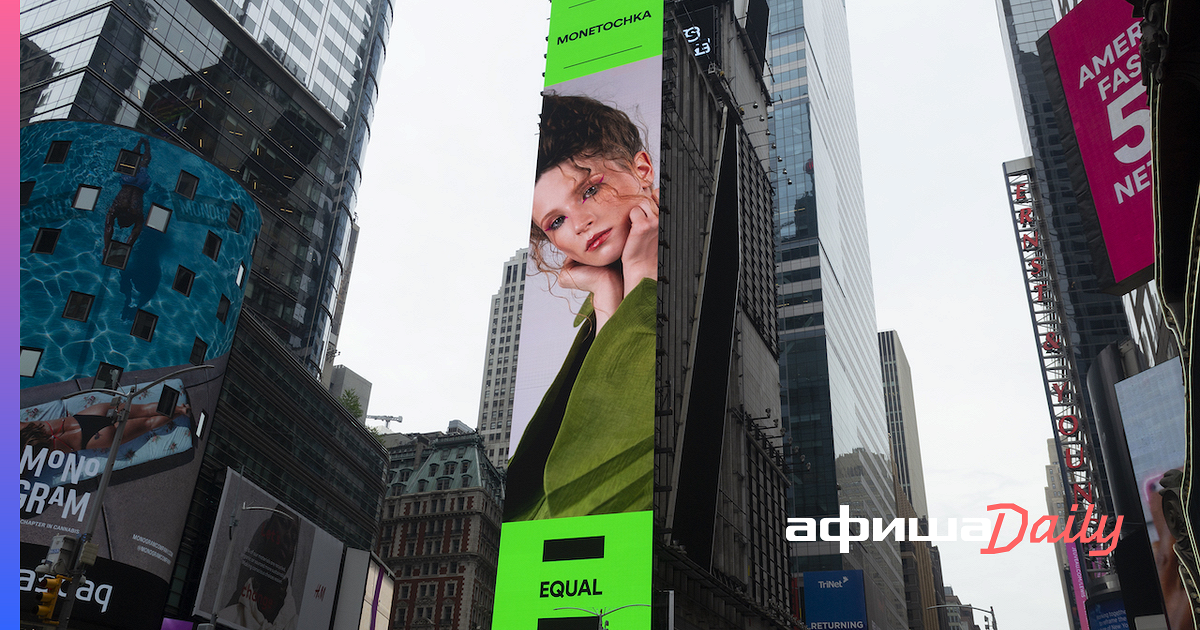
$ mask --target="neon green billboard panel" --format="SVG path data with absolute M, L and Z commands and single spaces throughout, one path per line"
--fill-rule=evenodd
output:
M 554 0 L 552 4 L 545 82 L 548 86 L 662 54 L 663 21 L 661 0 Z
M 652 511 L 504 523 L 492 627 L 498 629 L 546 629 L 597 628 L 601 619 L 612 628 L 650 628 L 650 614 L 652 543 Z

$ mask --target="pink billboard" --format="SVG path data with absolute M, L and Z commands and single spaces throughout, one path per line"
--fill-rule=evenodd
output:
M 1142 78 L 1138 48 L 1141 38 L 1140 24 L 1131 16 L 1131 6 L 1124 0 L 1084 0 L 1048 31 L 1083 169 L 1094 205 L 1114 284 L 1119 284 L 1154 264 L 1150 114 Z M 1064 145 L 1069 145 L 1070 129 L 1063 129 Z

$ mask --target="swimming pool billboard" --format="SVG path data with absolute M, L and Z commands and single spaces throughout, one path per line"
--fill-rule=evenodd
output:
M 89 512 L 100 510 L 92 540 L 99 544 L 99 562 L 87 572 L 93 588 L 81 584 L 73 618 L 103 627 L 158 628 L 182 534 L 242 301 L 242 287 L 260 222 L 257 206 L 237 181 L 182 147 L 120 127 L 74 121 L 55 121 L 25 126 L 21 131 L 21 223 L 20 530 L 23 591 L 31 592 L 33 571 L 56 535 L 80 536 Z M 114 417 L 134 393 L 103 506 L 96 505 L 95 492 L 116 434 Z M 177 373 L 201 363 L 212 368 Z
M 594 627 L 611 622 L 625 628 L 649 628 L 651 596 L 655 353 L 658 235 L 658 184 L 661 105 L 663 4 L 659 1 L 621 0 L 587 3 L 552 1 L 531 225 L 530 259 L 523 302 L 505 307 L 499 316 L 523 329 L 518 357 L 502 347 L 490 349 L 488 369 L 516 368 L 512 428 L 513 455 L 509 462 L 493 622 L 495 628 L 558 630 Z

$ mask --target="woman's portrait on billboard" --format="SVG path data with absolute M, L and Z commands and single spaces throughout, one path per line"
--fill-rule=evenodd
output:
M 534 413 L 509 464 L 505 520 L 523 520 L 644 510 L 651 508 L 655 326 L 657 285 L 659 204 L 654 161 L 646 145 L 645 135 L 627 113 L 588 96 L 545 94 L 539 129 L 539 148 L 531 218 L 530 256 L 537 274 L 546 276 L 552 293 L 557 289 L 586 293 L 588 298 L 574 315 L 578 332 L 561 368 Z

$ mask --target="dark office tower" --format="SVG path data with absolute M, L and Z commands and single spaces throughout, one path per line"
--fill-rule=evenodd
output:
M 501 286 L 492 298 L 488 338 L 481 382 L 479 414 L 477 430 L 483 440 L 484 450 L 492 464 L 501 470 L 505 467 L 510 453 L 509 443 L 511 430 L 517 366 L 528 252 L 528 248 L 521 248 L 503 266 Z
M 1026 153 L 1033 158 L 1036 185 L 1046 222 L 1046 235 L 1049 241 L 1048 253 L 1058 278 L 1057 292 L 1065 315 L 1065 326 L 1071 332 L 1076 373 L 1082 378 L 1099 352 L 1109 345 L 1130 335 L 1121 298 L 1099 292 L 1095 270 L 1082 218 L 1074 195 L 1050 95 L 1037 48 L 1037 41 L 1058 20 L 1054 0 L 999 0 L 1002 27 L 1007 39 L 1008 61 Z M 1107 478 L 1103 462 L 1097 460 L 1098 488 L 1107 488 Z M 1085 410 L 1091 408 L 1088 390 L 1083 386 L 1081 405 Z M 1094 424 L 1088 420 L 1094 444 L 1100 444 Z
M 791 628 L 784 520 L 785 477 L 779 448 L 777 342 L 774 316 L 774 250 L 771 231 L 771 184 L 767 170 L 770 93 L 763 81 L 767 10 L 766 2 L 697 1 L 665 4 L 662 116 L 654 496 L 655 547 L 654 583 L 661 608 L 673 601 L 674 628 Z
M 837 514 L 841 503 L 850 506 L 851 515 L 889 520 L 894 517 L 892 466 L 876 336 L 875 316 L 845 10 L 841 2 L 786 2 L 772 10 L 768 53 L 775 106 L 771 138 L 776 220 L 781 392 L 785 447 L 791 472 L 788 516 L 818 518 Z M 881 543 L 860 546 L 841 556 L 816 543 L 792 543 L 789 571 L 795 576 L 807 571 L 864 570 L 870 620 L 885 628 L 905 628 L 904 589 L 898 545 Z
M 264 220 L 246 289 L 246 304 L 273 336 L 285 344 L 311 374 L 318 375 L 327 352 L 355 214 L 355 196 L 377 90 L 376 82 L 391 19 L 391 5 L 381 0 L 297 4 L 283 0 L 238 4 L 208 0 L 138 0 L 111 4 L 32 0 L 21 5 L 22 124 L 55 119 L 90 120 L 129 127 L 189 148 L 241 182 L 257 202 Z
M 928 513 L 913 391 L 911 371 L 898 334 L 894 331 L 885 331 L 878 334 L 882 368 L 883 388 L 893 460 L 901 487 L 919 517 L 928 517 Z

